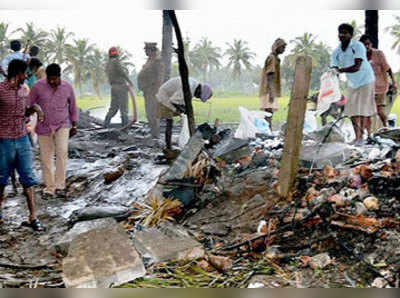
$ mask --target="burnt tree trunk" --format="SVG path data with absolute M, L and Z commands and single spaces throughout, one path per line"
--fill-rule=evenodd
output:
M 365 10 L 365 34 L 369 35 L 371 38 L 372 43 L 374 48 L 378 48 L 379 43 L 378 36 L 378 21 L 379 19 L 378 14 L 378 10 Z
M 163 18 L 162 39 L 162 58 L 164 66 L 164 73 L 163 82 L 166 82 L 170 77 L 171 70 L 172 48 L 172 37 L 173 39 L 172 24 L 169 15 L 168 10 L 163 10 Z
M 191 136 L 195 133 L 195 123 L 193 109 L 192 100 L 192 96 L 189 83 L 189 73 L 187 64 L 185 60 L 184 49 L 184 45 L 180 29 L 175 12 L 174 10 L 169 10 L 168 13 L 175 31 L 175 33 L 177 40 L 178 47 L 176 51 L 178 56 L 179 69 L 180 75 L 182 81 L 182 85 L 186 110 L 186 115 L 187 113 L 190 135 Z

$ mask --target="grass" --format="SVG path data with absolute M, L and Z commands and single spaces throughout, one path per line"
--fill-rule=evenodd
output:
M 239 114 L 238 107 L 242 106 L 250 110 L 259 110 L 259 101 L 258 97 L 252 96 L 243 96 L 239 97 L 220 97 L 212 98 L 208 103 L 203 103 L 197 100 L 193 100 L 196 120 L 197 123 L 201 123 L 206 121 L 213 123 L 217 117 L 223 122 L 239 122 L 240 118 Z M 92 108 L 109 105 L 110 98 L 108 97 L 102 100 L 95 97 L 83 97 L 77 99 L 78 106 L 84 110 L 92 109 Z M 274 114 L 273 121 L 279 123 L 286 121 L 288 109 L 289 97 L 282 97 L 278 99 L 279 107 L 279 111 Z M 145 121 L 144 100 L 142 96 L 137 96 L 137 103 L 139 116 L 139 120 Z M 398 119 L 400 119 L 400 103 L 398 97 L 392 109 L 392 113 L 397 114 Z

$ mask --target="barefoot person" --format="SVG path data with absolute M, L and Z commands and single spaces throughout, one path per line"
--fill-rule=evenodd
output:
M 26 117 L 36 112 L 38 115 L 39 121 L 43 121 L 43 113 L 40 107 L 36 105 L 27 108 L 22 86 L 26 78 L 27 63 L 21 60 L 15 59 L 8 64 L 7 79 L 0 83 L 0 181 L 0 223 L 3 219 L 2 208 L 2 204 L 4 200 L 4 194 L 5 188 L 8 183 L 10 176 L 16 168 L 19 175 L 21 184 L 22 184 L 30 213 L 28 224 L 33 229 L 39 231 L 43 230 L 42 225 L 36 217 L 35 210 L 35 201 L 33 187 L 37 184 L 37 180 L 33 171 L 33 155 L 30 142 L 27 135 L 26 122 L 25 124 Z
M 338 28 L 340 44 L 334 51 L 331 56 L 331 67 L 335 68 L 340 73 L 346 73 L 348 88 L 348 99 L 344 111 L 344 115 L 350 117 L 355 133 L 355 138 L 354 143 L 357 145 L 362 145 L 364 132 L 366 129 L 369 137 L 371 130 L 371 117 L 377 114 L 375 99 L 375 76 L 372 68 L 367 58 L 367 52 L 365 46 L 360 42 L 352 40 L 354 29 L 350 24 L 341 24 Z
M 160 104 L 159 111 L 161 119 L 166 119 L 167 123 L 166 131 L 165 133 L 166 149 L 171 149 L 172 147 L 171 141 L 172 137 L 173 121 L 173 117 L 178 116 L 183 113 L 185 113 L 185 107 L 184 98 L 181 79 L 180 77 L 174 77 L 169 80 L 162 85 L 156 95 Z M 189 77 L 189 83 L 191 92 L 194 97 L 201 99 L 202 102 L 206 102 L 212 95 L 212 89 L 210 85 L 203 83 L 199 83 L 195 80 Z
M 377 108 L 377 112 L 381 123 L 377 122 L 378 119 L 373 119 L 373 125 L 372 130 L 374 131 L 378 128 L 382 127 L 387 127 L 387 116 L 385 113 L 385 96 L 387 92 L 389 87 L 388 76 L 390 76 L 392 83 L 392 87 L 395 94 L 397 91 L 397 87 L 394 75 L 389 65 L 383 52 L 377 49 L 373 49 L 371 39 L 368 35 L 362 35 L 360 40 L 365 46 L 367 50 L 367 58 L 373 68 L 376 79 L 375 84 L 375 100 Z
M 148 59 L 144 65 L 138 75 L 138 85 L 139 89 L 143 91 L 145 102 L 145 110 L 148 123 L 150 127 L 151 133 L 152 138 L 159 138 L 160 123 L 158 114 L 159 104 L 156 95 L 162 83 L 164 73 L 164 69 L 162 60 L 159 54 L 157 47 L 157 43 L 153 43 L 145 42 L 145 52 L 148 57 Z
M 271 114 L 271 117 L 266 117 L 266 119 L 270 125 L 271 129 L 272 119 L 272 114 L 278 110 L 278 105 L 277 98 L 281 96 L 281 85 L 280 66 L 280 62 L 279 55 L 285 52 L 286 46 L 286 42 L 282 39 L 278 38 L 272 46 L 272 50 L 270 54 L 267 58 L 261 75 L 261 81 L 259 93 L 260 101 L 260 109 L 267 112 Z
M 68 157 L 68 139 L 77 133 L 78 113 L 73 87 L 68 82 L 61 79 L 61 67 L 57 64 L 50 64 L 46 69 L 46 74 L 47 78 L 37 81 L 34 85 L 29 96 L 31 105 L 38 104 L 42 109 L 46 120 L 37 124 L 36 130 L 40 151 L 41 164 L 45 186 L 42 197 L 47 200 L 55 195 L 59 197 L 66 197 L 65 183 L 66 179 L 66 169 Z M 56 157 L 56 164 L 54 170 L 54 154 Z

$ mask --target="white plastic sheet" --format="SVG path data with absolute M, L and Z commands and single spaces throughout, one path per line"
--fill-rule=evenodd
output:
M 190 139 L 190 135 L 188 121 L 187 115 L 183 114 L 181 115 L 183 123 L 181 132 L 179 136 L 178 144 L 180 149 L 183 149 L 189 140 Z
M 341 95 L 339 84 L 339 79 L 337 75 L 335 70 L 330 70 L 326 72 L 321 76 L 321 82 L 318 99 L 316 115 L 320 115 L 328 110 L 331 104 L 340 101 Z
M 266 112 L 260 111 L 249 111 L 243 107 L 239 107 L 240 117 L 240 124 L 235 134 L 235 137 L 242 139 L 255 138 L 257 133 L 266 134 L 271 135 L 272 133 L 268 123 L 264 118 L 268 116 L 271 116 L 271 114 Z

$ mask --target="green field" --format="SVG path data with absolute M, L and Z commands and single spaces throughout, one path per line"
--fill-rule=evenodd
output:
M 226 97 L 214 98 L 205 104 L 194 99 L 194 108 L 197 123 L 206 122 L 214 122 L 217 117 L 223 122 L 239 122 L 240 118 L 239 114 L 238 107 L 242 106 L 250 110 L 259 110 L 259 101 L 258 97 L 234 97 L 228 98 Z M 101 106 L 108 106 L 110 98 L 102 100 L 95 98 L 84 97 L 77 100 L 77 101 L 80 108 L 85 110 Z M 274 114 L 273 122 L 280 123 L 286 120 L 289 99 L 287 97 L 283 97 L 279 99 L 279 104 L 280 108 L 278 112 Z M 139 117 L 139 120 L 145 120 L 144 104 L 143 97 L 138 96 L 137 101 Z M 400 120 L 400 105 L 399 100 L 396 100 L 392 113 L 397 114 Z

